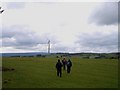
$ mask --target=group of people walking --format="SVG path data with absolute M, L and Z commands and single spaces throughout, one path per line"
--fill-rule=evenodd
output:
M 57 64 L 56 62 L 57 75 L 57 76 L 62 77 L 62 68 L 63 66 L 63 70 L 66 70 L 66 66 L 67 68 L 67 73 L 70 73 L 72 65 L 72 63 L 70 59 L 66 60 L 66 58 L 63 58 L 62 63 L 59 58 Z

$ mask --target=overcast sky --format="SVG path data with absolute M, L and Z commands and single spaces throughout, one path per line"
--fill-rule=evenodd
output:
M 0 51 L 5 52 L 34 52 L 38 51 L 43 52 L 47 52 L 47 44 L 49 39 L 51 42 L 51 52 L 104 52 L 117 52 L 118 50 L 118 3 L 116 2 L 5 2 L 1 4 L 4 6 L 2 7 L 6 10 L 0 15 L 2 18 L 2 26 L 0 34 L 1 35 L 0 42 L 2 42 L 2 47 L 0 47 Z

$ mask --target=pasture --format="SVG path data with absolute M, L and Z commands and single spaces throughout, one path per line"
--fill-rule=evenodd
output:
M 67 74 L 66 71 L 62 71 L 62 76 L 61 78 L 56 76 L 56 70 L 55 65 L 57 61 L 57 58 L 49 57 L 44 58 L 42 57 L 3 57 L 2 62 L 2 66 L 6 68 L 12 68 L 15 70 L 11 71 L 3 71 L 2 76 L 2 87 L 5 88 L 117 88 L 118 86 L 118 60 L 116 59 L 85 59 L 75 58 L 71 58 L 72 64 L 73 62 L 72 70 L 70 74 Z

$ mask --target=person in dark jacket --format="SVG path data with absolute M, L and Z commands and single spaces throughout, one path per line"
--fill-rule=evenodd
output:
M 63 66 L 59 59 L 58 58 L 58 62 L 56 63 L 57 75 L 58 76 L 62 77 L 62 66 Z
M 72 61 L 71 63 L 70 58 L 67 62 L 67 73 L 70 73 L 72 65 Z
M 65 57 L 62 61 L 63 66 L 63 70 L 66 70 L 66 66 L 67 62 Z

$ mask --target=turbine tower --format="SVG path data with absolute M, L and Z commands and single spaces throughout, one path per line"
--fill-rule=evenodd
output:
M 50 39 L 48 42 L 48 55 L 50 52 Z

